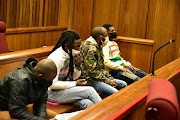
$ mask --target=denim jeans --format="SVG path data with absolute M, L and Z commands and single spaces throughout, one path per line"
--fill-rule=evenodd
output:
M 127 83 L 121 80 L 115 79 L 113 80 L 115 80 L 117 85 L 116 88 L 115 88 L 110 85 L 103 82 L 97 82 L 92 84 L 91 86 L 95 88 L 96 91 L 104 94 L 108 96 L 114 93 L 123 88 L 127 86 Z
M 129 85 L 130 84 L 138 80 L 147 75 L 149 75 L 145 72 L 141 71 L 137 71 L 132 69 L 128 67 L 125 68 L 129 69 L 132 73 L 125 72 L 121 70 L 114 70 L 109 73 L 114 77 L 114 78 L 123 80 L 124 81 Z
M 71 88 L 60 90 L 52 90 L 48 91 L 48 101 L 53 102 L 59 103 L 61 104 L 65 104 L 70 103 L 74 105 L 78 106 L 82 109 L 85 109 L 102 100 L 100 96 L 98 94 L 93 87 L 89 86 L 76 86 Z

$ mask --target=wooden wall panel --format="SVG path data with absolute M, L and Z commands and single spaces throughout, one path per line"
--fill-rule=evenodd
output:
M 69 19 L 70 15 L 69 17 L 70 12 L 71 8 L 70 10 L 70 5 L 72 1 L 70 0 L 63 0 L 59 1 L 59 9 L 60 7 L 59 11 L 59 15 L 57 16 L 59 16 L 58 21 L 58 25 L 61 26 L 68 26 L 69 22 L 70 17 Z
M 68 27 L 30 27 L 32 28 L 28 27 L 30 28 L 11 28 L 7 29 L 6 34 L 6 39 L 8 44 L 8 48 L 11 50 L 12 50 L 16 51 L 29 49 L 42 47 L 44 46 L 48 46 L 55 45 L 59 39 L 61 35 L 61 33 L 68 29 L 66 28 Z
M 139 38 L 145 38 L 146 34 L 146 25 L 148 13 L 148 4 L 149 0 L 120 0 L 120 11 L 118 15 L 119 15 L 118 24 L 117 28 L 118 27 L 117 31 L 120 36 L 132 37 Z
M 94 0 L 93 9 L 92 27 L 93 30 L 94 27 L 101 26 L 106 23 L 112 23 L 116 29 L 117 27 L 118 29 L 119 14 L 121 3 L 120 5 L 120 0 Z
M 176 38 L 175 51 L 175 57 L 178 58 L 180 57 L 180 21 L 179 23 L 180 17 L 180 0 L 176 1 L 177 2 L 176 5 L 177 3 L 176 8 L 177 6 L 175 14 L 177 15 L 176 22 L 176 32 L 177 30 L 176 34 Z
M 153 55 L 153 47 L 155 43 L 153 40 L 139 39 L 127 37 L 118 36 L 116 42 L 118 43 L 121 53 L 121 55 L 124 59 L 128 61 L 134 66 L 138 68 L 143 71 L 148 72 L 146 73 L 151 73 L 152 53 Z
M 82 40 L 83 40 L 90 36 L 91 30 L 92 13 L 93 5 L 93 0 L 75 0 L 74 5 L 73 19 L 72 22 L 72 29 L 76 30 L 80 35 Z
M 122 36 L 156 40 L 155 50 L 163 44 L 172 38 L 176 38 L 176 42 L 171 45 L 167 46 L 157 53 L 155 63 L 155 69 L 159 68 L 164 65 L 179 57 L 180 57 L 180 25 L 179 21 L 180 17 L 180 1 L 178 0 L 119 0 L 0 0 L 0 18 L 7 23 L 7 28 L 31 27 L 56 26 L 68 27 L 68 29 L 73 29 L 77 31 L 80 35 L 83 40 L 89 37 L 92 29 L 97 26 L 101 26 L 105 23 L 112 23 L 115 27 L 118 34 Z M 45 38 L 47 39 L 46 43 L 49 45 L 49 38 Z
M 175 38 L 176 38 L 176 32 L 177 28 L 176 24 L 177 20 L 177 9 L 180 5 L 180 4 L 176 4 L 178 3 L 178 0 L 170 0 L 172 1 L 166 0 L 150 0 L 149 9 L 148 19 L 147 28 L 147 34 L 146 38 L 148 39 L 152 39 L 156 41 L 155 50 L 156 50 L 161 46 L 169 41 L 170 39 Z M 180 39 L 178 38 L 174 43 L 164 47 L 156 54 L 155 61 L 155 69 L 157 69 L 163 66 L 172 61 L 176 58 L 175 55 L 175 54 L 178 49 L 176 50 L 175 44 L 177 44 Z M 180 47 L 180 44 L 177 46 Z
M 30 27 L 49 26 L 69 26 L 69 22 L 70 6 L 72 0 L 0 0 L 0 19 L 6 22 L 8 28 L 13 28 Z

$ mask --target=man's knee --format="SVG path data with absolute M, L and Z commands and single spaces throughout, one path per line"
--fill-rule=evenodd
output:
M 121 81 L 122 86 L 123 88 L 127 86 L 128 85 L 125 81 Z
M 85 99 L 81 101 L 81 104 L 83 105 L 81 105 L 83 109 L 85 109 L 93 105 L 93 102 L 92 101 L 88 99 Z
M 135 81 L 139 81 L 137 80 L 142 79 L 138 76 L 135 80 Z

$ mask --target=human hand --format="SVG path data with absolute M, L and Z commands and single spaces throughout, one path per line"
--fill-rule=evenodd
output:
M 132 65 L 128 66 L 133 70 L 137 70 L 135 71 L 141 70 L 137 68 Z
M 77 81 L 76 79 L 77 85 L 78 86 L 82 86 L 87 84 L 87 83 L 86 79 L 78 79 Z
M 83 57 L 79 54 L 77 54 L 74 56 L 75 62 L 76 60 L 76 65 L 79 66 L 80 66 L 82 61 L 83 61 Z
M 130 70 L 124 67 L 123 67 L 122 71 L 130 73 L 132 73 Z
M 111 86 L 114 87 L 116 87 L 117 86 L 116 81 L 112 80 Z

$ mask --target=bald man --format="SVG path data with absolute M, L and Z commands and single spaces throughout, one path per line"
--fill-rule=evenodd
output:
M 0 111 L 9 111 L 10 116 L 13 118 L 17 119 L 34 120 L 44 120 L 46 117 L 46 111 L 47 91 L 48 87 L 52 84 L 52 81 L 55 77 L 57 73 L 57 69 L 55 64 L 52 60 L 48 59 L 44 59 L 42 60 L 38 63 L 35 59 L 31 58 L 30 58 L 25 61 L 25 62 L 23 66 L 18 68 L 16 71 L 9 73 L 0 81 Z M 33 106 L 34 114 L 31 114 L 25 110 L 26 106 L 27 105 L 32 103 L 34 103 Z
M 110 95 L 127 86 L 126 82 L 122 81 L 123 80 L 114 79 L 105 68 L 104 65 L 103 55 L 102 51 L 102 47 L 104 43 L 108 36 L 107 31 L 104 27 L 97 27 L 93 29 L 92 32 L 91 36 L 84 42 L 81 48 L 81 55 L 83 56 L 82 69 L 82 78 L 85 78 L 88 82 L 88 84 L 95 88 L 96 91 L 103 93 L 107 95 Z

